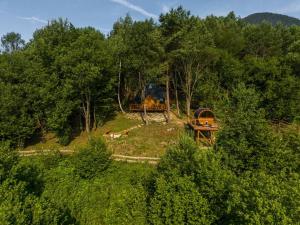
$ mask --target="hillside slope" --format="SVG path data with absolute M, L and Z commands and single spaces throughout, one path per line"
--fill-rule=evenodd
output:
M 271 23 L 274 25 L 278 24 L 276 23 L 281 23 L 287 26 L 296 25 L 300 25 L 300 20 L 296 18 L 280 14 L 272 13 L 264 12 L 266 13 L 255 13 L 248 16 L 242 19 L 250 23 L 255 24 L 262 23 L 260 22 L 266 21 Z

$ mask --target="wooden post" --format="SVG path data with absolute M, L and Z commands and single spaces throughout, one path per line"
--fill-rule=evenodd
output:
M 148 125 L 147 115 L 146 106 L 147 105 L 143 104 L 144 108 L 144 116 L 145 124 Z
M 166 96 L 167 112 L 167 123 L 171 122 L 170 121 L 170 104 L 169 89 L 169 77 L 168 70 L 167 70 L 166 85 Z

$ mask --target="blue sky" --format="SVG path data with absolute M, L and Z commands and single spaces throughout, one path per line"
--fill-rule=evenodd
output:
M 60 17 L 67 18 L 77 27 L 92 26 L 106 33 L 111 29 L 112 25 L 118 18 L 122 17 L 128 13 L 136 20 L 141 20 L 151 17 L 157 18 L 160 13 L 168 11 L 171 8 L 181 5 L 185 8 L 190 10 L 194 14 L 203 17 L 212 14 L 219 16 L 225 15 L 232 10 L 238 15 L 243 17 L 255 12 L 274 12 L 281 13 L 295 17 L 300 18 L 300 0 L 184 0 L 97 0 L 0 0 L 0 36 L 11 31 L 19 32 L 25 40 L 29 40 L 35 30 L 44 26 L 50 20 Z

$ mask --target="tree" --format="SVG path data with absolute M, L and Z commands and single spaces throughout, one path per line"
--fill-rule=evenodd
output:
M 126 113 L 125 112 L 122 106 L 121 93 L 122 89 L 124 89 L 126 85 L 125 82 L 126 68 L 130 67 L 129 56 L 130 52 L 129 51 L 129 36 L 130 30 L 132 27 L 133 22 L 131 17 L 127 14 L 125 18 L 123 20 L 122 18 L 113 25 L 113 29 L 111 33 L 108 42 L 109 46 L 113 53 L 114 58 L 115 58 L 119 59 L 115 61 L 115 62 L 118 68 L 118 102 L 120 109 L 122 113 Z
M 0 83 L 1 89 L 0 102 L 2 106 L 0 110 L 1 119 L 0 122 L 0 139 L 5 140 L 10 140 L 14 146 L 23 147 L 26 142 L 33 134 L 36 130 L 38 117 L 41 107 L 40 103 L 43 102 L 38 94 L 41 90 L 41 84 L 38 82 L 44 78 L 44 73 L 40 65 L 31 61 L 30 56 L 27 52 L 18 52 L 20 51 L 9 54 L 5 54 L 0 56 Z
M 296 205 L 299 204 L 300 199 L 299 186 L 299 179 L 298 175 L 294 175 L 286 180 L 279 177 L 267 175 L 261 172 L 246 173 L 239 179 L 238 183 L 232 185 L 229 193 L 229 197 L 227 203 L 227 215 L 226 221 L 222 224 L 296 224 L 299 220 L 299 210 Z
M 279 32 L 276 31 L 276 30 L 271 24 L 267 23 L 262 23 L 258 25 L 249 25 L 245 27 L 243 31 L 245 39 L 245 48 L 246 46 L 245 52 L 248 54 L 260 57 L 278 56 L 282 54 L 282 39 Z
M 108 54 L 108 50 L 106 46 L 106 43 L 102 34 L 94 29 L 90 28 L 83 28 L 78 31 L 79 35 L 77 39 L 71 44 L 68 53 L 61 60 L 62 69 L 64 73 L 68 75 L 67 79 L 78 94 L 77 98 L 80 103 L 80 107 L 85 120 L 85 128 L 87 133 L 90 132 L 92 125 L 92 120 L 97 124 L 96 117 L 97 104 L 99 104 L 99 100 L 106 105 L 105 101 L 111 100 L 113 96 L 112 91 L 114 79 L 111 76 L 108 69 L 111 62 Z M 91 118 L 93 114 L 91 110 L 94 110 L 94 118 L 92 119 Z
M 157 174 L 150 188 L 150 197 L 152 198 L 155 194 L 157 183 L 156 177 L 161 183 L 163 179 L 167 190 L 170 186 L 174 187 L 175 195 L 180 194 L 175 191 L 180 189 L 175 189 L 175 186 L 182 182 L 188 184 L 191 192 L 196 191 L 191 186 L 196 187 L 197 195 L 204 199 L 200 201 L 201 205 L 206 201 L 210 206 L 203 206 L 207 211 L 205 218 L 212 223 L 222 224 L 225 214 L 227 194 L 229 186 L 235 181 L 235 177 L 230 170 L 225 169 L 222 163 L 220 154 L 209 151 L 204 151 L 189 137 L 183 136 L 176 145 L 169 148 L 166 154 L 159 163 L 157 170 Z M 166 201 L 160 209 L 165 209 L 162 207 L 167 205 L 166 210 L 167 210 L 169 206 L 172 211 L 172 202 L 167 202 L 171 195 L 173 196 L 172 192 L 162 192 L 163 188 L 157 191 L 159 195 L 166 194 Z M 199 215 L 199 219 L 203 218 L 203 214 Z
M 1 44 L 4 49 L 5 52 L 11 53 L 22 48 L 25 44 L 25 41 L 22 39 L 20 34 L 19 33 L 11 32 L 9 33 L 8 33 L 2 37 L 1 38 Z
M 179 116 L 180 114 L 178 98 L 178 81 L 176 75 L 175 66 L 172 60 L 171 56 L 172 52 L 179 48 L 181 40 L 180 32 L 190 17 L 190 12 L 185 10 L 181 6 L 175 9 L 172 8 L 169 12 L 165 14 L 161 14 L 159 18 L 160 24 L 159 28 L 161 33 L 162 44 L 164 48 L 164 53 L 162 59 L 163 74 L 165 72 L 165 78 L 164 78 L 166 85 L 166 98 L 168 119 L 169 121 L 170 113 L 170 80 L 172 81 L 174 86 L 175 92 L 177 112 Z
M 213 41 L 210 34 L 207 30 L 204 24 L 197 18 L 191 17 L 185 27 L 181 31 L 181 35 L 183 35 L 181 46 L 175 51 L 174 50 L 172 54 L 175 61 L 180 67 L 180 76 L 181 86 L 183 91 L 185 95 L 186 103 L 186 111 L 188 118 L 190 115 L 191 102 L 196 88 L 199 84 L 199 80 L 208 72 L 208 67 L 211 63 L 215 61 L 216 56 L 216 52 L 213 48 Z
M 75 120 L 80 103 L 76 97 L 76 91 L 73 87 L 67 74 L 63 72 L 62 58 L 68 53 L 71 44 L 75 41 L 78 36 L 78 32 L 72 24 L 66 20 L 60 19 L 53 21 L 43 28 L 38 30 L 34 33 L 33 38 L 27 46 L 33 61 L 40 64 L 43 69 L 46 76 L 37 76 L 36 80 L 40 85 L 42 90 L 40 91 L 41 95 L 40 97 L 43 101 L 40 105 L 42 108 L 39 113 L 42 126 L 44 130 L 53 132 L 58 136 L 60 144 L 67 145 L 70 141 L 73 126 L 72 121 Z
M 9 175 L 10 171 L 13 167 L 15 165 L 18 163 L 19 159 L 17 152 L 12 150 L 10 147 L 10 143 L 8 142 L 2 142 L 1 140 L 0 145 L 0 184 L 2 184 L 2 182 L 8 178 L 9 178 Z
M 151 224 L 158 225 L 167 224 L 165 225 L 178 224 L 211 224 L 212 220 L 207 200 L 201 196 L 201 195 L 197 190 L 196 185 L 187 177 L 177 177 L 179 176 L 165 178 L 167 177 L 162 176 L 162 177 L 157 178 L 155 185 L 155 192 L 153 196 L 151 196 L 150 205 L 149 220 Z
M 246 88 L 244 84 L 239 84 L 227 101 L 226 106 L 222 109 L 224 113 L 222 117 L 222 128 L 218 134 L 217 138 L 216 149 L 218 151 L 224 151 L 225 164 L 238 174 L 248 170 L 265 169 L 270 169 L 276 153 L 276 148 L 273 148 L 272 134 L 268 126 L 265 118 L 263 109 L 259 108 L 260 99 L 254 89 Z
M 261 97 L 261 107 L 265 108 L 267 118 L 276 121 L 286 120 L 287 121 L 292 121 L 292 118 L 300 112 L 299 104 L 297 103 L 300 96 L 299 85 L 296 77 L 291 74 L 291 69 L 281 58 L 275 57 L 270 57 L 266 59 L 247 56 L 244 60 L 244 66 L 246 73 L 245 80 L 247 84 L 257 89 Z

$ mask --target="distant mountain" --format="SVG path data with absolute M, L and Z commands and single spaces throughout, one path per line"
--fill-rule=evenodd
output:
M 300 27 L 300 20 L 296 18 L 280 14 L 272 13 L 264 12 L 266 13 L 255 13 L 248 16 L 242 19 L 250 23 L 255 24 L 262 23 L 260 22 L 266 21 L 271 23 L 274 25 L 278 24 L 276 23 L 281 23 L 287 26 L 295 25 L 299 25 Z

